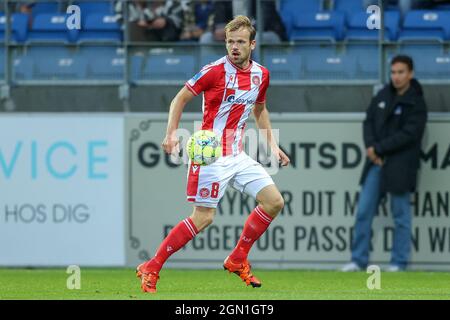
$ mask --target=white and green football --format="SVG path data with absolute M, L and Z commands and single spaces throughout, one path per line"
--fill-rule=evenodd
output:
M 222 149 L 221 145 L 220 140 L 217 136 L 213 131 L 205 130 L 199 130 L 192 135 L 189 139 L 186 146 L 186 150 L 189 157 L 192 163 L 203 166 L 213 164 L 222 154 Z

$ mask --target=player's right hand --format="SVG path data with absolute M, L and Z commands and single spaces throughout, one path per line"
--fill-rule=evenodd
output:
M 161 144 L 164 150 L 167 154 L 178 153 L 179 153 L 179 142 L 178 137 L 177 137 L 174 135 L 166 135 L 166 136 Z

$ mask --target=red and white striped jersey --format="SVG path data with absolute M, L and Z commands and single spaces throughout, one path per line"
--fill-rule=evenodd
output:
M 269 72 L 266 68 L 255 62 L 251 61 L 250 65 L 245 69 L 241 69 L 235 65 L 226 56 L 216 61 L 207 65 L 197 74 L 184 85 L 196 96 L 203 91 L 203 115 L 202 130 L 212 130 L 221 138 L 223 151 L 223 155 L 237 155 L 243 150 L 242 139 L 247 120 L 256 102 L 257 103 L 264 103 L 266 99 L 266 93 L 270 79 Z

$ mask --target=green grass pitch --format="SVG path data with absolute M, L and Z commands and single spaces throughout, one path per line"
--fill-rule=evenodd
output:
M 213 299 L 230 300 L 260 300 L 345 299 L 450 299 L 450 273 L 424 272 L 381 273 L 381 290 L 369 290 L 366 285 L 367 279 L 370 275 L 364 272 L 354 273 L 344 273 L 329 271 L 288 270 L 284 271 L 254 269 L 254 274 L 260 278 L 263 283 L 261 288 L 246 287 L 236 275 L 220 270 L 177 270 L 169 269 L 161 271 L 157 294 L 145 294 L 140 291 L 139 281 L 135 276 L 134 269 L 113 269 L 81 268 L 81 290 L 68 290 L 66 284 L 68 276 L 65 269 L 7 269 L 0 269 L 0 299 L 138 299 L 209 300 Z

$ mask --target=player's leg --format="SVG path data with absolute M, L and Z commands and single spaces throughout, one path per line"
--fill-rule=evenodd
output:
M 200 232 L 212 223 L 216 208 L 198 206 L 194 206 L 194 209 L 192 215 L 181 221 L 173 228 L 159 246 L 154 256 L 148 261 L 138 266 L 137 271 L 137 275 L 141 280 L 141 286 L 144 292 L 156 292 L 156 284 L 159 279 L 159 273 L 165 263 L 169 258 L 172 255 L 181 249 L 189 242 Z
M 267 229 L 272 221 L 278 214 L 284 206 L 284 201 L 273 181 L 261 165 L 246 155 L 245 158 L 240 161 L 247 164 L 243 169 L 236 174 L 233 187 L 238 190 L 246 193 L 257 200 L 258 206 L 251 212 L 244 225 L 243 231 L 237 244 L 233 251 L 224 261 L 224 268 L 239 275 L 247 285 L 251 284 L 254 288 L 261 286 L 261 282 L 251 274 L 251 267 L 247 259 L 249 252 L 253 245 Z
M 170 256 L 186 245 L 191 240 L 200 232 L 212 223 L 216 208 L 203 207 L 199 206 L 194 206 L 192 215 L 181 221 L 173 228 L 159 246 L 153 258 L 144 264 L 143 269 L 148 272 L 159 272 L 164 264 Z
M 202 167 L 194 165 L 190 165 L 188 174 L 187 193 L 187 200 L 194 203 L 194 209 L 192 215 L 178 223 L 169 233 L 159 246 L 153 258 L 137 267 L 137 276 L 141 278 L 141 286 L 144 291 L 149 292 L 156 292 L 156 283 L 159 278 L 159 273 L 164 264 L 170 256 L 182 248 L 200 232 L 212 223 L 218 203 L 225 191 L 231 175 L 224 175 L 222 171 L 225 166 L 214 165 Z
M 253 245 L 264 233 L 268 228 L 270 224 L 282 209 L 284 205 L 284 200 L 275 184 L 268 184 L 257 193 L 256 198 L 258 205 L 250 214 L 245 223 L 242 233 L 238 242 L 230 257 L 235 262 L 242 262 L 246 260 Z

